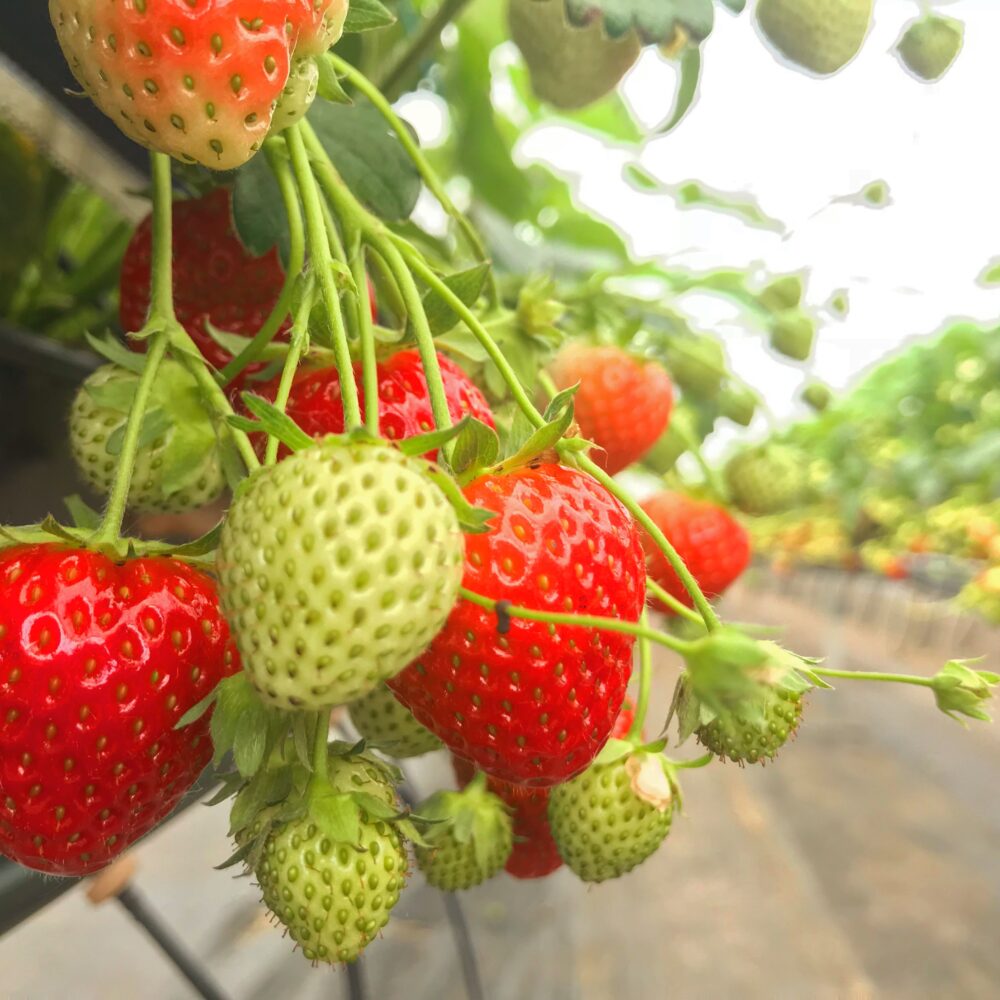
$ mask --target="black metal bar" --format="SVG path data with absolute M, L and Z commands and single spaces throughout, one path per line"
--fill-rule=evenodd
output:
M 456 893 L 443 893 L 446 913 L 451 926 L 459 956 L 466 993 L 469 1000 L 485 1000 L 475 950 L 464 911 Z
M 125 888 L 116 898 L 187 980 L 198 995 L 206 1000 L 227 1000 L 226 994 L 217 986 L 204 968 L 187 950 L 150 906 L 133 884 Z
M 363 972 L 362 960 L 360 958 L 353 963 L 349 964 L 346 968 L 349 1000 L 366 1000 L 367 994 Z

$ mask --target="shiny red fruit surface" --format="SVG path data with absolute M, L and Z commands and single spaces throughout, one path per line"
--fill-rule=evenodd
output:
M 212 757 L 208 715 L 182 730 L 174 728 L 179 719 L 237 667 L 212 580 L 184 563 L 167 558 L 138 558 L 119 564 L 98 553 L 54 544 L 16 546 L 0 552 L 0 853 L 27 867 L 55 875 L 81 875 L 100 869 L 169 814 Z
M 507 633 L 499 632 L 497 615 L 461 598 L 430 648 L 388 684 L 415 716 L 453 751 L 502 781 L 541 787 L 563 782 L 586 768 L 607 740 L 623 702 L 632 667 L 633 636 L 569 624 L 550 625 L 514 618 Z M 472 506 L 496 512 L 487 533 L 467 536 L 464 586 L 479 594 L 527 608 L 637 622 L 645 599 L 644 559 L 636 525 L 622 505 L 591 477 L 553 463 L 478 478 L 464 489 Z

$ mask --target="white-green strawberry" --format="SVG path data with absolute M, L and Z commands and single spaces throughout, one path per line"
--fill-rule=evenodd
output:
M 874 0 L 759 0 L 755 9 L 755 18 L 759 29 L 767 41 L 783 56 L 795 65 L 819 75 L 829 75 L 839 70 L 854 58 L 860 50 L 870 26 Z
M 745 450 L 731 458 L 725 468 L 725 478 L 734 505 L 744 512 L 755 515 L 780 513 L 793 507 L 803 499 L 807 486 L 802 457 L 798 451 L 775 443 Z
M 362 738 L 396 758 L 412 758 L 443 748 L 443 743 L 429 730 L 419 723 L 409 710 L 402 704 L 385 684 L 378 684 L 371 692 L 350 704 L 349 709 L 351 720 Z
M 654 853 L 669 833 L 677 794 L 668 763 L 660 754 L 637 750 L 606 763 L 596 762 L 574 779 L 553 789 L 549 801 L 549 817 L 552 833 L 563 861 L 585 882 L 599 882 L 622 876 L 639 865 Z
M 454 605 L 463 573 L 464 541 L 454 509 L 430 477 L 426 460 L 406 456 L 391 445 L 329 437 L 252 476 L 238 492 L 223 528 L 217 559 L 220 597 L 249 678 L 265 702 L 283 709 L 317 710 L 354 701 L 406 667 L 433 640 Z
M 947 72 L 961 51 L 964 39 L 964 25 L 960 21 L 937 14 L 928 14 L 907 25 L 897 43 L 896 50 L 902 62 L 917 79 L 929 82 L 937 81 Z
M 422 836 L 425 843 L 415 845 L 416 862 L 429 884 L 445 891 L 460 891 L 476 886 L 498 874 L 503 868 L 513 849 L 513 832 L 512 819 L 504 802 L 487 789 L 485 776 L 481 772 L 463 790 L 438 792 L 419 806 L 416 813 L 428 823 Z
M 193 379 L 178 362 L 167 359 L 158 370 L 143 424 L 128 499 L 129 506 L 138 511 L 179 512 L 198 508 L 218 498 L 225 490 L 218 435 Z M 125 427 L 139 380 L 137 373 L 114 365 L 104 365 L 86 379 L 73 401 L 70 419 L 70 445 L 80 473 L 97 492 L 106 496 L 112 488 Z
M 276 825 L 267 832 L 253 869 L 265 902 L 311 962 L 353 963 L 386 925 L 404 887 L 407 873 L 407 856 L 402 840 L 391 819 L 374 815 L 386 811 L 377 805 L 395 806 L 395 795 L 387 772 L 368 756 L 330 756 L 328 793 L 311 800 L 304 815 Z
M 793 360 L 802 361 L 808 360 L 812 352 L 815 340 L 816 322 L 807 314 L 798 310 L 789 310 L 778 315 L 772 320 L 770 331 L 770 345 L 778 353 Z
M 684 392 L 700 398 L 711 399 L 718 395 L 727 370 L 725 354 L 721 343 L 714 337 L 702 333 L 691 336 L 679 337 L 670 344 L 667 353 L 667 367 L 671 375 Z

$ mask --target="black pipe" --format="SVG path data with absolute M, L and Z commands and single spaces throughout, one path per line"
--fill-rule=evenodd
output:
M 366 1000 L 367 994 L 364 978 L 361 958 L 346 966 L 348 990 L 348 996 L 349 1000 Z

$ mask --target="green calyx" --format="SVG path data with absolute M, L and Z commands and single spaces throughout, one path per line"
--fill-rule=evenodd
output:
M 626 874 L 651 856 L 668 835 L 679 794 L 671 766 L 660 753 L 641 750 L 626 751 L 605 764 L 599 759 L 579 776 L 553 789 L 549 803 L 549 818 L 553 836 L 563 860 L 585 882 L 600 882 Z
M 982 706 L 993 698 L 993 691 L 1000 683 L 1000 674 L 973 669 L 970 664 L 977 661 L 951 660 L 931 679 L 931 686 L 939 709 L 957 721 L 962 721 L 961 715 L 981 721 L 992 721 L 990 716 Z
M 417 814 L 424 824 L 423 835 L 424 844 L 415 845 L 416 862 L 429 883 L 445 891 L 456 891 L 470 888 L 491 878 L 503 868 L 513 848 L 512 820 L 505 804 L 486 788 L 485 776 L 479 773 L 467 787 L 459 792 L 446 791 L 436 793 L 418 807 Z
M 220 444 L 215 424 L 206 411 L 199 386 L 180 363 L 166 359 L 158 370 L 143 419 L 127 505 L 138 511 L 178 512 L 198 508 L 218 498 L 225 489 Z M 80 473 L 97 492 L 107 496 L 112 489 L 129 413 L 141 378 L 138 373 L 115 365 L 104 365 L 87 378 L 74 400 L 70 421 L 70 445 Z

